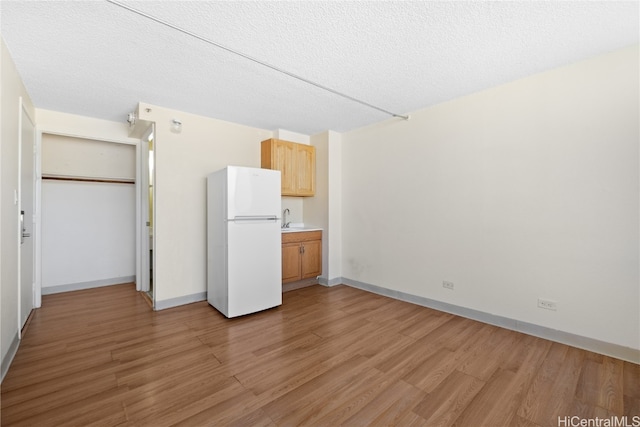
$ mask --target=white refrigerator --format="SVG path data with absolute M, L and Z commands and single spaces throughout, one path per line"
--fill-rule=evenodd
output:
M 208 302 L 228 318 L 245 315 L 277 306 L 282 304 L 281 261 L 281 183 L 280 171 L 266 169 L 229 166 L 207 176 L 207 279 Z

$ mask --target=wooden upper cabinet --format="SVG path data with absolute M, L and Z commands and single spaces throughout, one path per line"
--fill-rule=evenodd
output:
M 315 192 L 315 146 L 300 144 L 295 144 L 296 168 L 296 194 L 300 196 L 313 196 Z
M 315 193 L 315 147 L 313 146 L 286 141 L 272 138 L 261 142 L 261 168 L 281 170 L 281 184 L 283 196 L 313 196 Z
M 262 167 L 281 171 L 281 179 L 282 195 L 290 195 L 295 193 L 295 177 L 296 171 L 295 166 L 296 154 L 295 146 L 291 143 L 285 141 L 271 140 L 267 140 L 262 142 Z M 265 158 L 269 164 L 265 166 Z M 269 141 L 274 142 L 264 144 Z M 265 145 L 267 150 L 265 153 Z

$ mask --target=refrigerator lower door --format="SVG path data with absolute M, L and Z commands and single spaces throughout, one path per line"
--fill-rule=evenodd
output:
M 227 249 L 228 259 L 227 269 L 228 276 L 228 310 L 227 317 L 235 317 L 282 305 L 281 263 L 281 234 L 279 221 L 268 220 L 260 221 L 228 221 Z

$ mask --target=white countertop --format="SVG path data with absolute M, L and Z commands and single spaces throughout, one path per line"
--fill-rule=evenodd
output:
M 289 227 L 290 228 L 280 228 L 283 233 L 297 232 L 318 231 L 322 231 L 322 228 L 311 226 L 306 226 L 302 223 L 291 223 Z

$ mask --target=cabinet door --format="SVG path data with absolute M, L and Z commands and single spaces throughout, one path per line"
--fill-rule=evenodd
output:
M 321 275 L 322 269 L 322 244 L 320 240 L 303 242 L 303 252 L 301 258 L 301 273 L 302 279 L 314 277 Z
M 301 275 L 300 269 L 301 265 L 300 259 L 301 253 L 300 254 L 301 247 L 300 243 L 286 243 L 282 245 L 282 282 L 285 283 L 295 281 L 300 279 Z
M 295 181 L 296 170 L 295 169 L 295 145 L 292 143 L 284 141 L 274 140 L 274 145 L 272 153 L 273 157 L 273 164 L 272 169 L 280 170 L 281 174 L 281 188 L 283 196 L 291 196 L 296 194 Z
M 295 157 L 296 155 L 295 162 L 296 172 L 295 174 L 296 194 L 300 196 L 313 196 L 315 192 L 315 147 L 308 145 L 300 144 L 296 144 Z

